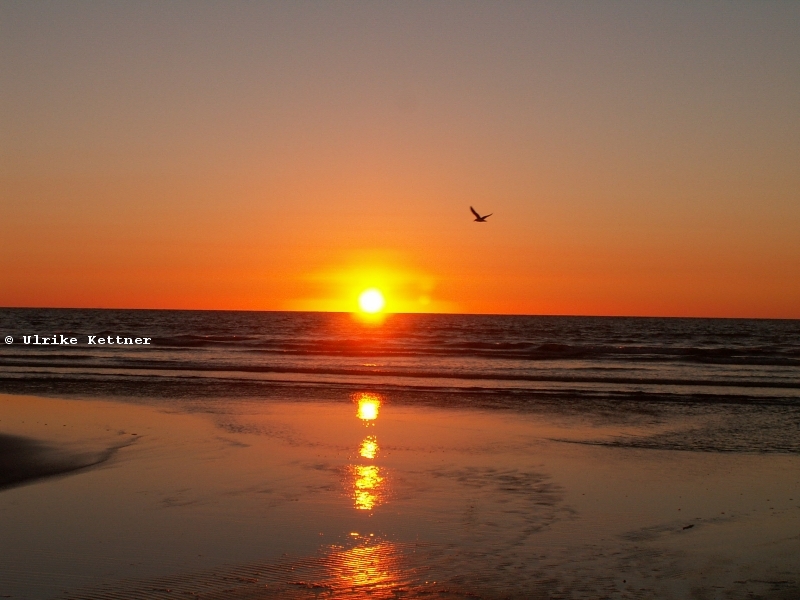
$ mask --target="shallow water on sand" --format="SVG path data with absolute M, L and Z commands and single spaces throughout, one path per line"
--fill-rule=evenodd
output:
M 18 598 L 169 598 L 192 595 L 197 598 L 448 597 L 684 598 L 797 597 L 800 584 L 800 459 L 797 455 L 681 451 L 614 442 L 679 436 L 706 427 L 720 415 L 648 420 L 602 418 L 574 414 L 522 413 L 412 406 L 393 402 L 391 395 L 363 391 L 341 402 L 203 401 L 149 405 L 95 400 L 85 401 L 0 395 L 0 432 L 36 439 L 74 455 L 114 451 L 98 466 L 61 477 L 42 479 L 0 493 L 0 594 Z

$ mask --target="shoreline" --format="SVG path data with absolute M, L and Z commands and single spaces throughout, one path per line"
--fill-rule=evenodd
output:
M 155 408 L 169 406 L 183 412 L 206 411 L 220 400 L 256 407 L 276 403 L 327 403 L 350 404 L 353 396 L 363 389 L 391 398 L 392 404 L 409 408 L 450 409 L 504 415 L 534 416 L 593 427 L 619 429 L 618 435 L 574 440 L 571 435 L 551 437 L 553 441 L 648 450 L 675 450 L 709 452 L 800 455 L 800 439 L 794 433 L 800 425 L 800 404 L 796 398 L 746 399 L 739 397 L 675 397 L 668 394 L 629 393 L 584 395 L 575 396 L 572 392 L 525 392 L 480 389 L 456 390 L 422 388 L 413 390 L 391 386 L 359 386 L 347 381 L 336 384 L 241 380 L 235 382 L 216 380 L 150 378 L 99 381 L 95 379 L 21 379 L 0 377 L 0 395 L 94 402 L 108 402 Z M 666 432 L 662 427 L 666 422 L 676 425 Z

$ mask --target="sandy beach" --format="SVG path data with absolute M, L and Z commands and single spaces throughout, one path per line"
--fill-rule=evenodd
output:
M 1 529 L 0 595 L 16 598 L 147 598 L 189 596 L 200 598 L 436 597 L 535 598 L 793 598 L 800 589 L 800 459 L 795 455 L 673 451 L 610 446 L 596 443 L 620 435 L 656 435 L 686 424 L 601 421 L 573 415 L 523 414 L 410 406 L 392 403 L 391 396 L 362 392 L 337 402 L 189 401 L 164 404 L 0 396 L 1 461 L 11 469 L 0 494 Z

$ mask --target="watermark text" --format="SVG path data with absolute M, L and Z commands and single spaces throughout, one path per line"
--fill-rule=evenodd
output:
M 152 338 L 146 337 L 137 337 L 102 335 L 92 335 L 77 337 L 72 337 L 67 335 L 59 334 L 51 336 L 41 336 L 37 334 L 21 336 L 21 342 L 26 345 L 57 345 L 61 346 L 78 345 L 81 341 L 85 340 L 84 345 L 120 345 L 125 346 L 148 345 L 152 345 Z M 16 341 L 13 336 L 5 336 L 5 344 L 12 344 Z

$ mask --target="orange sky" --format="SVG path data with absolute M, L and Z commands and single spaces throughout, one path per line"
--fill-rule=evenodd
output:
M 0 7 L 0 306 L 123 307 L 297 310 L 351 310 L 361 289 L 377 285 L 387 293 L 387 310 L 546 314 L 800 317 L 800 3 L 454 3 L 139 3 L 121 5 L 3 3 Z M 473 223 L 468 206 L 495 213 L 486 224 Z

